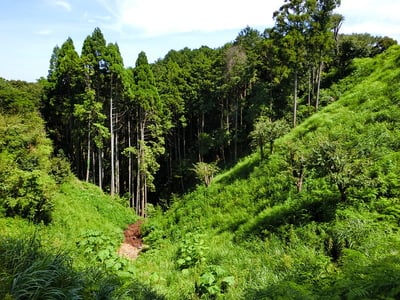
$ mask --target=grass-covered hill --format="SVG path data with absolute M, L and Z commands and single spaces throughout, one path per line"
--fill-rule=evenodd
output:
M 168 299 L 215 299 L 220 297 L 226 299 L 400 299 L 400 178 L 400 47 L 394 47 L 376 58 L 355 61 L 354 72 L 338 84 L 323 92 L 323 97 L 333 102 L 275 143 L 274 152 L 261 161 L 258 153 L 246 158 L 233 168 L 217 176 L 209 187 L 199 186 L 196 191 L 176 200 L 166 212 L 155 209 L 145 226 L 150 249 L 139 257 L 135 265 L 143 283 L 150 285 Z

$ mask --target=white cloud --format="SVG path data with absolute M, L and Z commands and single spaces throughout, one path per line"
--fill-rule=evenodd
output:
M 118 0 L 110 1 L 98 0 L 116 19 L 116 26 L 120 29 L 127 25 L 142 31 L 147 36 L 156 36 L 173 33 L 180 33 L 198 31 L 206 32 L 233 29 L 241 29 L 248 25 L 252 27 L 262 26 L 267 27 L 273 25 L 272 13 L 282 5 L 281 1 L 275 0 L 270 1 L 262 0 L 249 0 L 245 1 L 239 0 L 167 0 Z
M 398 13 L 400 10 L 400 2 L 397 0 L 364 0 L 361 5 L 358 1 L 344 0 L 338 10 L 339 13 L 345 16 L 345 20 L 342 29 L 342 33 L 369 33 L 375 35 L 385 35 L 400 40 L 400 20 L 398 17 Z
M 60 7 L 64 9 L 69 12 L 72 10 L 71 4 L 69 2 L 62 0 L 58 0 L 54 2 L 55 5 Z

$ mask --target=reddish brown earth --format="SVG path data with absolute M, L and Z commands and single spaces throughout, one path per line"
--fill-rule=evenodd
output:
M 118 254 L 123 257 L 125 257 L 132 260 L 136 259 L 138 255 L 143 247 L 140 228 L 143 221 L 140 220 L 135 223 L 129 225 L 127 229 L 124 232 L 124 241 L 120 247 L 118 251 Z

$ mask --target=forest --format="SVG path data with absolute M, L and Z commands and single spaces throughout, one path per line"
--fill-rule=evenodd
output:
M 275 25 L 261 32 L 247 26 L 233 40 L 216 49 L 208 48 L 171 50 L 161 59 L 149 64 L 145 52 L 138 54 L 133 68 L 125 68 L 117 43 L 107 43 L 99 27 L 86 37 L 79 55 L 71 38 L 52 50 L 48 75 L 34 83 L 0 80 L 0 298 L 9 299 L 398 299 L 400 295 L 399 225 L 400 221 L 400 125 L 400 49 L 393 38 L 373 36 L 367 33 L 341 34 L 344 17 L 335 13 L 340 0 L 287 0 L 273 16 Z M 134 261 L 118 256 L 124 228 L 141 219 L 141 237 L 145 245 Z
M 41 103 L 41 112 L 46 122 L 47 131 L 55 146 L 71 163 L 74 173 L 81 179 L 95 184 L 112 195 L 124 196 L 139 215 L 144 216 L 146 203 L 169 203 L 171 195 L 180 195 L 194 188 L 202 174 L 234 165 L 242 157 L 251 153 L 251 145 L 257 144 L 254 129 L 271 131 L 266 139 L 274 139 L 334 100 L 320 91 L 350 73 L 352 59 L 358 57 L 372 57 L 397 42 L 387 37 L 374 37 L 367 34 L 341 35 L 339 31 L 344 18 L 334 13 L 339 1 L 290 1 L 275 13 L 276 25 L 261 33 L 251 28 L 242 29 L 235 40 L 217 49 L 208 48 L 172 50 L 153 64 L 149 64 L 145 53 L 140 53 L 136 59 L 134 68 L 125 69 L 117 44 L 107 43 L 100 29 L 96 28 L 84 41 L 79 56 L 70 37 L 59 47 L 54 47 L 47 79 L 43 79 L 44 97 Z

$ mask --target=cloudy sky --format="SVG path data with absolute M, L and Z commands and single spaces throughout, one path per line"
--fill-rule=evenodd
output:
M 19 79 L 29 81 L 35 81 L 42 76 L 47 76 L 49 62 L 54 46 L 62 44 L 68 37 L 72 38 L 79 54 L 84 39 L 93 32 L 94 27 L 100 27 L 107 42 L 118 42 L 126 67 L 133 65 L 140 51 L 145 51 L 150 62 L 163 57 L 171 49 L 179 50 L 185 47 L 197 48 L 203 45 L 215 48 L 235 39 L 239 31 L 247 26 L 262 30 L 273 25 L 272 14 L 285 2 L 281 0 L 120 0 L 0 0 L 0 77 L 8 79 Z M 387 35 L 400 41 L 400 18 L 396 15 L 400 10 L 400 0 L 342 0 L 342 6 L 336 11 L 346 17 L 341 33 L 370 33 L 374 35 Z

